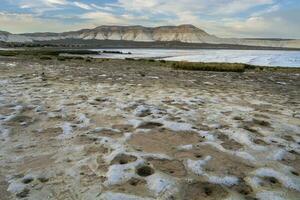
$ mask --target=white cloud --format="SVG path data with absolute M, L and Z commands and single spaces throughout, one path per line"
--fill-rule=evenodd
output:
M 61 0 L 22 0 L 18 3 L 19 5 L 19 7 L 25 9 L 33 9 L 34 12 L 36 12 L 40 13 L 46 11 L 59 9 L 68 7 L 69 6 L 73 6 L 86 10 L 92 10 L 93 8 L 93 6 L 88 4 L 77 1 Z
M 228 15 L 233 14 L 240 13 L 252 8 L 263 5 L 272 5 L 274 2 L 274 0 L 228 0 L 230 1 L 226 0 L 222 1 L 218 1 L 216 2 L 220 2 L 215 5 L 211 5 L 217 7 L 213 13 L 219 15 L 221 12 L 221 15 Z
M 100 11 L 96 11 L 92 12 L 89 12 L 84 14 L 80 16 L 81 19 L 88 20 L 88 21 L 96 26 L 105 25 L 138 25 L 136 24 L 151 25 L 146 23 L 149 22 L 149 18 L 147 16 L 136 18 L 135 16 L 128 14 L 116 15 L 108 12 Z
M 293 12 L 283 6 L 276 0 L 178 0 L 174 1 L 168 0 L 119 0 L 115 3 L 111 4 L 108 3 L 88 4 L 81 0 L 74 1 L 66 0 L 19 0 L 18 5 L 32 9 L 31 15 L 25 17 L 21 15 L 17 17 L 5 17 L 1 16 L 0 25 L 2 29 L 14 32 L 31 32 L 36 30 L 41 31 L 55 31 L 74 30 L 77 26 L 78 29 L 104 25 L 138 25 L 151 26 L 168 25 L 193 24 L 214 35 L 226 37 L 273 37 L 300 38 L 300 32 L 297 19 L 300 18 L 299 9 L 295 8 Z M 52 20 L 45 18 L 39 18 L 39 16 L 44 16 L 42 12 L 55 9 L 62 9 L 72 7 L 77 7 L 85 10 L 85 13 L 78 15 L 78 13 L 69 13 L 66 15 L 62 12 L 54 16 L 62 20 Z M 65 23 L 66 19 L 74 21 L 78 19 L 81 23 L 71 24 Z
M 188 11 L 192 13 L 199 14 L 199 13 L 211 15 L 223 15 L 240 13 L 254 7 L 264 5 L 270 5 L 274 3 L 274 0 L 209 0 L 211 1 L 205 0 L 176 0 L 176 2 L 169 0 L 146 0 L 148 1 L 140 0 L 119 0 L 115 5 L 125 9 L 125 10 L 132 11 L 150 13 L 167 13 L 178 14 Z
M 228 37 L 230 34 L 231 36 L 248 37 L 263 37 L 286 38 L 300 38 L 300 26 L 297 26 L 297 20 L 296 20 L 284 13 L 277 12 L 275 13 L 257 16 L 252 16 L 244 20 L 235 19 L 228 20 L 218 27 L 222 28 L 222 32 L 226 32 Z M 292 10 L 289 12 L 298 12 Z
M 63 5 L 67 4 L 67 1 L 65 0 L 43 0 L 48 4 L 53 5 L 58 4 L 59 5 Z
M 121 17 L 113 15 L 113 14 L 105 12 L 97 11 L 95 12 L 89 12 L 84 14 L 80 16 L 80 18 L 85 19 L 87 19 L 100 24 L 107 23 L 112 24 L 127 23 L 127 20 L 121 18 Z
M 78 7 L 86 10 L 91 10 L 92 8 L 90 5 L 79 2 L 74 2 L 73 4 Z
M 113 8 L 108 6 L 99 6 L 95 4 L 92 3 L 91 5 L 92 7 L 97 9 L 100 10 L 109 11 L 113 11 Z
M 88 23 L 80 23 L 70 24 L 64 23 L 60 20 L 57 20 L 40 18 L 34 15 L 28 14 L 8 13 L 0 12 L 0 26 L 2 30 L 8 31 L 14 33 L 18 33 L 39 32 L 63 32 L 71 30 L 78 30 L 82 28 L 83 27 L 87 28 L 91 28 L 95 27 L 92 24 Z
M 16 6 L 17 6 L 22 9 L 27 9 L 31 10 L 31 14 L 34 13 L 40 15 L 41 15 L 45 12 L 55 10 L 61 9 L 63 7 L 68 5 L 70 3 L 66 0 L 21 0 L 15 2 Z
M 47 7 L 54 7 L 63 5 L 67 5 L 68 3 L 68 1 L 64 0 L 22 0 L 18 2 L 18 4 L 20 7 L 21 8 L 37 8 L 42 7 L 40 8 Z

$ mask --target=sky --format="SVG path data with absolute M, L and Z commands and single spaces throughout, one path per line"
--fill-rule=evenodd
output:
M 0 0 L 0 30 L 7 31 L 13 33 L 36 32 L 60 32 L 83 29 L 84 28 L 93 28 L 102 25 L 127 25 L 160 26 L 169 25 L 192 24 L 204 30 L 209 33 L 220 37 L 283 38 L 296 38 L 300 39 L 300 0 L 78 0 L 74 1 L 68 0 Z

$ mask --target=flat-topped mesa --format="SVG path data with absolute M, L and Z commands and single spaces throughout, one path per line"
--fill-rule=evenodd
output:
M 138 42 L 167 42 L 174 41 L 186 43 L 197 43 L 237 45 L 241 45 L 263 47 L 288 48 L 300 48 L 300 40 L 288 40 L 256 39 L 220 38 L 209 34 L 203 30 L 191 24 L 182 24 L 184 25 L 174 26 L 146 27 L 137 25 L 135 26 L 121 26 L 107 25 L 99 26 L 93 29 L 84 29 L 76 31 L 57 33 L 37 33 L 15 34 L 0 31 L 0 41 L 7 42 L 26 42 L 43 41 L 58 40 L 71 39 L 94 40 L 114 40 Z
M 154 29 L 154 36 L 153 36 L 155 41 L 177 41 L 191 43 L 205 43 L 212 42 L 217 38 L 211 35 L 210 35 L 201 29 L 198 28 L 192 25 L 181 25 L 179 26 L 163 26 L 155 28 Z
M 83 33 L 79 36 L 83 39 L 88 39 L 109 40 L 117 40 L 140 41 L 169 41 L 192 42 L 201 42 L 210 38 L 211 36 L 203 30 L 199 29 L 192 25 L 182 25 L 178 26 L 166 26 L 154 27 L 132 26 L 100 26 Z

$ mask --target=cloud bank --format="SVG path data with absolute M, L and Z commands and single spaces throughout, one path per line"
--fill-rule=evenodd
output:
M 131 0 L 106 0 L 102 1 L 90 0 L 79 0 L 75 1 L 65 0 L 4 0 L 4 5 L 0 10 L 0 26 L 2 30 L 18 33 L 23 32 L 51 31 L 60 32 L 85 28 L 90 28 L 101 25 L 139 25 L 150 26 L 192 24 L 201 28 L 212 34 L 223 37 L 263 37 L 286 38 L 300 38 L 300 26 L 298 25 L 300 17 L 300 2 L 296 0 L 207 0 Z

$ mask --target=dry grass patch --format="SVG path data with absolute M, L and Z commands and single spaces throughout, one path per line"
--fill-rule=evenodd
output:
M 194 62 L 173 62 L 172 64 L 172 68 L 179 70 L 190 70 L 209 71 L 229 72 L 243 72 L 247 69 L 251 68 L 251 66 L 249 65 L 238 63 L 212 63 Z

